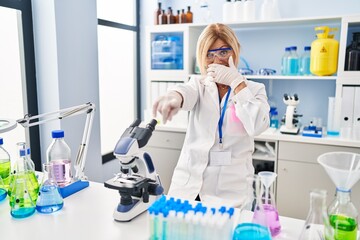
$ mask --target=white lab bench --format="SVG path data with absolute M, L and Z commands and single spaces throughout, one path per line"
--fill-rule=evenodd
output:
M 51 214 L 42 214 L 37 212 L 28 218 L 20 219 L 11 218 L 8 198 L 0 203 L 0 225 L 1 239 L 31 239 L 44 240 L 83 239 L 92 239 L 117 240 L 121 239 L 142 240 L 149 240 L 148 214 L 144 213 L 136 218 L 129 222 L 116 222 L 112 216 L 113 212 L 119 201 L 119 195 L 117 191 L 105 188 L 101 183 L 91 182 L 89 187 L 64 199 L 64 206 L 62 210 Z M 296 239 L 301 231 L 304 221 L 296 219 L 284 217 L 280 217 L 280 221 L 282 226 L 282 232 L 274 239 Z M 240 216 L 246 219 L 251 219 L 251 212 L 247 212 Z

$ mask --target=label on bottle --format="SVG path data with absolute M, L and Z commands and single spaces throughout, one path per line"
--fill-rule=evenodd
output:
M 71 161 L 67 159 L 62 159 L 60 160 L 52 160 L 51 163 L 53 167 L 53 170 L 54 176 L 59 186 L 63 186 L 71 182 Z

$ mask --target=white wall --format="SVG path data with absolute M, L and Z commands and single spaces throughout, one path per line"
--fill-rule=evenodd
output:
M 283 18 L 317 17 L 324 16 L 334 16 L 343 15 L 360 14 L 360 0 L 345 0 L 347 1 L 336 0 L 278 0 L 280 12 Z M 145 26 L 154 24 L 154 12 L 157 7 L 157 0 L 147 1 L 141 1 L 141 20 L 140 24 L 141 46 L 141 51 L 145 52 Z M 170 5 L 174 10 L 186 8 L 187 6 L 191 6 L 192 11 L 194 14 L 194 23 L 204 23 L 202 17 L 202 12 L 200 8 L 200 4 L 198 4 L 204 0 L 174 0 L 168 1 L 161 0 L 163 9 L 167 9 Z M 206 0 L 210 8 L 213 22 L 222 22 L 222 6 L 225 0 Z M 146 87 L 145 63 L 145 59 L 141 58 L 141 79 L 142 83 L 141 85 Z M 142 109 L 144 109 L 146 105 L 146 88 L 142 88 Z M 263 0 L 253 0 L 256 2 L 257 10 L 257 15 Z
M 79 105 L 90 101 L 99 107 L 97 32 L 96 0 L 32 0 L 33 9 L 36 67 L 38 95 L 39 113 L 44 113 Z M 40 127 L 41 147 L 42 160 L 45 161 L 46 150 L 51 141 L 51 130 L 60 128 L 65 131 L 65 138 L 72 151 L 72 158 L 74 162 L 82 137 L 86 115 L 81 115 L 45 124 Z M 100 149 L 100 136 L 99 109 L 97 109 L 95 116 L 88 149 L 87 161 L 85 167 L 85 173 L 92 181 L 102 181 L 102 165 Z

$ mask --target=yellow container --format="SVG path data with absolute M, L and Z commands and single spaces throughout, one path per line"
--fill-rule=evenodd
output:
M 329 76 L 334 74 L 337 70 L 338 59 L 339 43 L 338 41 L 334 39 L 334 35 L 328 34 L 333 31 L 337 31 L 337 28 L 330 28 L 327 26 L 323 26 L 319 27 L 315 27 L 315 31 L 322 31 L 316 34 L 318 38 L 312 42 L 311 46 L 310 69 L 311 73 L 315 75 L 322 76 Z

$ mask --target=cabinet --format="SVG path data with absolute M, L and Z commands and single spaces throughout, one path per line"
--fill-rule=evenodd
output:
M 304 143 L 294 142 L 279 141 L 278 169 L 277 188 L 277 206 L 280 215 L 285 216 L 303 219 L 305 219 L 310 206 L 309 202 L 310 200 L 309 196 L 311 189 L 318 188 L 327 190 L 327 204 L 329 205 L 334 198 L 336 188 L 331 180 L 321 165 L 317 163 L 317 157 L 323 153 L 337 151 L 344 151 L 360 153 L 360 148 L 328 145 L 324 145 Z M 355 205 L 357 209 L 360 209 L 360 181 L 352 188 L 352 201 Z

